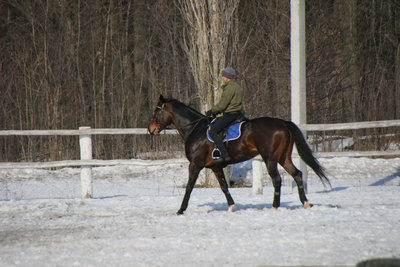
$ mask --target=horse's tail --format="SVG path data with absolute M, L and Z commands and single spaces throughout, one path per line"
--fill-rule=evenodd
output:
M 296 147 L 301 159 L 317 174 L 324 186 L 328 185 L 331 189 L 332 187 L 330 183 L 330 182 L 325 173 L 325 171 L 318 161 L 313 155 L 311 150 L 308 145 L 301 131 L 298 127 L 297 125 L 290 121 L 286 121 L 286 123 L 289 129 L 293 136 Z

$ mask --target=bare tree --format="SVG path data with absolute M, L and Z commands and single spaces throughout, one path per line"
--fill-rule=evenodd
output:
M 220 73 L 221 69 L 225 67 L 229 41 L 229 38 L 234 20 L 234 15 L 240 0 L 229 0 L 225 1 L 213 0 L 203 1 L 177 0 L 181 13 L 187 23 L 186 32 L 184 39 L 184 49 L 189 61 L 199 96 L 201 107 L 203 113 L 211 107 L 220 97 Z M 212 174 L 209 170 L 206 170 L 206 183 L 212 185 L 216 184 Z
M 189 61 L 201 103 L 201 111 L 203 112 L 209 109 L 217 101 L 220 96 L 218 89 L 220 85 L 220 73 L 221 69 L 231 62 L 226 62 L 226 57 L 228 50 L 229 39 L 234 21 L 234 15 L 240 0 L 219 1 L 215 0 L 202 1 L 176 0 L 182 15 L 187 23 L 187 27 L 185 28 L 184 49 Z
M 225 1 L 153 0 L 106 0 L 90 1 L 4 0 L 0 3 L 0 129 L 75 129 L 83 125 L 95 127 L 145 127 L 159 93 L 178 98 L 204 112 L 219 98 L 220 69 L 229 65 L 240 71 L 238 80 L 244 90 L 244 106 L 248 117 L 271 116 L 289 119 L 290 115 L 290 31 L 289 14 L 290 0 L 229 0 Z M 397 0 L 378 1 L 306 0 L 307 42 L 307 118 L 310 123 L 398 119 L 400 115 L 400 7 Z M 0 137 L 0 160 L 67 159 L 76 158 L 79 153 L 74 137 Z M 181 143 L 171 137 L 153 141 L 144 136 L 96 136 L 94 144 L 95 158 L 118 158 L 137 155 L 142 151 L 182 150 Z M 357 130 L 356 135 L 373 135 L 377 137 L 390 132 L 398 139 L 398 129 L 378 130 Z M 370 142 L 370 148 L 382 145 Z M 359 145 L 367 147 L 367 141 Z

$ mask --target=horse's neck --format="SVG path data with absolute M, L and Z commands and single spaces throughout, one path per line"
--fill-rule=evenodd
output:
M 193 132 L 193 130 L 200 122 L 203 117 L 200 115 L 192 113 L 194 112 L 187 111 L 189 112 L 180 112 L 179 114 L 175 114 L 175 127 L 176 127 L 183 138 L 184 139 Z

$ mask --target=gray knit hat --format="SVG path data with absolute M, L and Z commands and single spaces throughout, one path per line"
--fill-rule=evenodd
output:
M 229 67 L 225 68 L 222 71 L 222 76 L 228 78 L 228 79 L 232 79 L 235 78 L 236 74 L 235 70 L 233 68 Z

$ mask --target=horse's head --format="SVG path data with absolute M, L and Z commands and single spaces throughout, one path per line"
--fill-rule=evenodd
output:
M 149 133 L 152 135 L 159 135 L 162 130 L 163 130 L 174 121 L 173 120 L 172 108 L 170 104 L 168 104 L 162 95 L 160 95 L 159 100 L 155 109 L 153 117 L 149 124 L 148 129 Z

